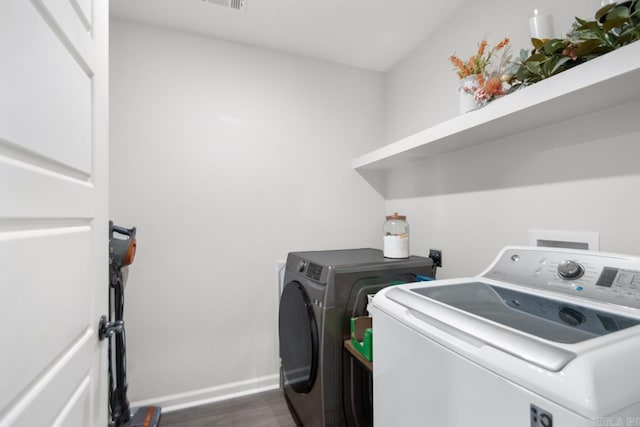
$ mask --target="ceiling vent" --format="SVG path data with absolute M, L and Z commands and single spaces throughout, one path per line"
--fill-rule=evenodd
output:
M 246 8 L 246 0 L 201 0 L 201 2 L 221 6 L 239 11 L 244 12 Z

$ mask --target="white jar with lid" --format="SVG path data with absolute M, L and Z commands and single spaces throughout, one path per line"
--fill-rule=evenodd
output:
M 409 225 L 406 220 L 406 216 L 400 215 L 397 212 L 392 215 L 386 217 L 386 221 L 383 227 L 383 251 L 384 257 L 399 259 L 409 257 Z

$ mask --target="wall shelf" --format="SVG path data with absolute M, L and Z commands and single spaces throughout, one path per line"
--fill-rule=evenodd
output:
M 427 158 L 434 157 L 523 132 L 640 99 L 640 43 L 633 43 L 624 47 L 497 100 L 478 110 L 458 116 L 354 159 L 353 168 L 369 178 L 384 176 L 385 172 Z

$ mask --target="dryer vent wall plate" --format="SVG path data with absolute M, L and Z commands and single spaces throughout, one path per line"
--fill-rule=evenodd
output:
M 548 230 L 529 230 L 529 245 L 539 247 L 550 247 L 599 251 L 599 232 L 570 231 Z
M 246 6 L 247 0 L 199 0 L 203 3 L 206 3 L 220 6 L 243 12 L 246 10 Z

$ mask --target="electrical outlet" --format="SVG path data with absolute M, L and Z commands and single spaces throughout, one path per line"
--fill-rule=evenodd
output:
M 436 266 L 438 267 L 442 267 L 442 251 L 440 250 L 434 249 L 430 249 L 429 252 L 429 258 L 431 258 Z

